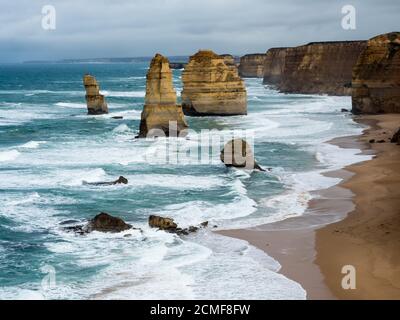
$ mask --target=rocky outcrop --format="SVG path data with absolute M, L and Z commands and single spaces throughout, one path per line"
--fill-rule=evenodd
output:
M 285 59 L 288 48 L 272 48 L 267 51 L 264 62 L 263 75 L 263 83 L 268 85 L 272 85 L 274 86 L 278 85 L 281 81 L 284 73 Z
M 256 169 L 264 171 L 256 162 L 253 152 L 249 144 L 245 140 L 241 139 L 234 139 L 226 143 L 220 154 L 220 158 L 223 163 L 228 167 L 235 167 L 249 169 L 249 170 Z
M 92 115 L 107 114 L 108 112 L 108 107 L 104 95 L 101 95 L 99 86 L 96 80 L 92 75 L 86 74 L 83 79 L 84 84 L 86 92 L 86 96 L 85 96 L 87 104 L 88 114 Z
M 182 74 L 183 87 L 182 96 L 182 107 L 185 114 L 193 116 L 210 116 L 214 115 L 227 116 L 247 114 L 247 95 L 244 81 L 239 77 L 237 68 L 226 64 L 227 59 L 220 56 L 209 50 L 201 50 L 191 57 L 188 64 Z
M 400 32 L 393 32 L 377 36 L 369 40 L 366 48 L 361 54 L 353 71 L 353 76 L 352 85 L 353 89 L 352 96 L 352 112 L 356 114 L 363 113 L 400 113 Z
M 177 104 L 177 99 L 176 92 L 173 86 L 172 77 L 172 72 L 170 68 L 168 59 L 157 53 L 152 60 L 147 74 L 146 87 L 145 104 L 141 115 L 140 130 L 139 137 L 158 136 L 178 136 L 182 131 L 188 127 L 183 114 L 181 106 Z
M 239 73 L 240 77 L 248 77 L 263 78 L 264 74 L 264 66 L 266 57 L 266 53 L 259 53 L 255 54 L 249 54 L 245 55 L 240 58 Z
M 198 227 L 194 226 L 190 226 L 187 228 L 183 229 L 178 227 L 179 226 L 175 223 L 173 219 L 159 216 L 151 215 L 148 220 L 150 228 L 157 228 L 160 230 L 162 230 L 170 233 L 174 233 L 180 235 L 187 235 L 191 233 L 195 232 L 199 230 L 199 228 L 204 228 L 208 226 L 208 222 L 207 221 L 200 224 Z
M 79 234 L 86 234 L 94 231 L 105 232 L 113 232 L 111 233 L 121 232 L 129 229 L 133 229 L 131 225 L 126 223 L 120 218 L 112 216 L 107 213 L 102 212 L 97 215 L 92 219 L 85 225 L 77 225 L 66 227 L 65 226 L 65 230 L 69 231 L 73 231 Z
M 400 127 L 397 131 L 397 132 L 394 133 L 391 139 L 390 138 L 391 143 L 395 143 L 400 144 Z
M 128 184 L 128 179 L 122 176 L 120 176 L 117 180 L 113 181 L 105 182 L 92 182 L 82 181 L 82 184 L 85 185 L 103 186 L 106 186 L 120 184 Z
M 161 230 L 177 229 L 177 225 L 172 218 L 166 218 L 159 216 L 151 215 L 150 217 L 149 215 L 149 226 L 153 228 L 158 228 Z
M 316 42 L 297 47 L 287 48 L 279 48 L 267 53 L 266 62 L 264 66 L 264 83 L 276 85 L 277 89 L 286 93 L 320 94 L 339 95 L 351 95 L 352 70 L 357 61 L 358 57 L 366 46 L 366 41 L 339 41 L 335 42 Z M 273 72 L 269 66 L 268 65 L 273 66 Z

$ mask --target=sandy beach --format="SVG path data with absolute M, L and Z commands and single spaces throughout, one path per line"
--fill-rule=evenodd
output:
M 263 250 L 279 261 L 282 266 L 281 273 L 301 284 L 307 292 L 307 299 L 400 299 L 400 180 L 400 146 L 388 141 L 400 125 L 400 115 L 386 114 L 387 115 L 361 116 L 356 119 L 370 127 L 362 135 L 337 139 L 330 142 L 344 148 L 359 148 L 363 153 L 376 155 L 372 160 L 353 165 L 327 175 L 344 179 L 339 185 L 318 192 L 318 197 L 310 201 L 308 210 L 303 216 L 289 219 L 280 222 L 249 229 L 222 231 L 221 234 L 242 239 Z M 356 271 L 356 290 L 344 290 L 341 285 L 343 275 L 341 271 L 344 265 L 353 265 Z M 376 142 L 384 140 L 384 143 L 369 143 L 373 138 Z

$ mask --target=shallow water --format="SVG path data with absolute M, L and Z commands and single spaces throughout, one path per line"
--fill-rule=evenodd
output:
M 245 242 L 216 235 L 209 229 L 184 239 L 147 228 L 147 217 L 151 214 L 171 216 L 182 226 L 195 225 L 207 220 L 218 229 L 249 227 L 303 214 L 312 191 L 334 185 L 339 179 L 324 177 L 321 173 L 367 159 L 366 155 L 356 155 L 360 150 L 340 149 L 325 142 L 335 137 L 358 134 L 363 130 L 349 115 L 340 112 L 341 108 L 350 108 L 350 97 L 336 97 L 281 94 L 262 85 L 260 79 L 246 79 L 249 115 L 245 116 L 223 117 L 187 118 L 192 131 L 187 139 L 136 140 L 145 91 L 146 64 L 96 64 L 0 65 L 0 247 L 0 298 L 124 299 L 129 298 L 169 299 L 208 298 L 296 299 L 306 297 L 300 285 L 278 273 L 279 263 Z M 198 146 L 208 148 L 203 138 L 210 139 L 210 133 L 201 134 L 200 129 L 219 129 L 211 135 L 227 140 L 249 128 L 254 134 L 254 148 L 258 163 L 273 170 L 269 173 L 226 169 L 219 161 L 219 147 L 217 143 L 204 164 L 198 162 L 195 154 L 186 154 Z M 61 222 L 72 219 L 81 221 L 92 217 L 102 210 L 121 217 L 145 232 L 127 231 L 120 234 L 103 234 L 95 232 L 87 236 L 79 236 L 63 231 Z M 110 114 L 102 116 L 87 116 L 81 79 L 85 71 L 95 75 L 109 104 Z M 121 175 L 129 179 L 129 185 L 102 187 L 83 185 L 82 180 L 91 182 L 114 180 Z M 180 71 L 174 70 L 174 83 L 179 92 L 181 88 Z M 167 142 L 170 163 L 162 162 Z M 54 285 L 46 285 L 50 271 L 50 275 L 55 274 Z M 124 116 L 123 120 L 111 119 L 118 115 Z

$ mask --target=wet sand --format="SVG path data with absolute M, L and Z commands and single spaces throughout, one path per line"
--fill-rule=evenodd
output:
M 400 176 L 400 146 L 386 142 L 373 144 L 367 143 L 371 139 L 386 141 L 400 126 L 400 115 L 359 116 L 359 121 L 372 126 L 363 135 L 336 139 L 330 142 L 344 148 L 357 148 L 368 154 L 377 154 L 376 158 L 344 169 L 328 173 L 327 176 L 338 177 L 344 179 L 339 185 L 317 192 L 317 198 L 310 201 L 308 209 L 304 215 L 279 222 L 248 229 L 221 231 L 220 234 L 245 240 L 275 258 L 282 266 L 281 273 L 301 284 L 306 291 L 308 299 L 359 299 L 400 298 L 400 215 L 399 210 Z M 353 264 L 356 268 L 357 290 L 343 290 L 341 286 L 342 276 L 341 272 L 343 265 Z M 370 191 L 376 189 L 375 196 L 370 196 Z M 378 206 L 372 206 L 371 203 L 382 203 Z M 385 186 L 382 193 L 382 182 Z M 366 198 L 367 204 L 363 205 Z

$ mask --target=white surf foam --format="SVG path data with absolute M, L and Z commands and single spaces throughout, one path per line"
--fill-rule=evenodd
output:
M 136 97 L 140 98 L 145 97 L 145 91 L 101 91 L 99 92 L 107 97 Z
M 0 151 L 0 162 L 5 162 L 15 160 L 20 154 L 20 152 L 16 150 L 9 150 L 5 151 Z
M 42 144 L 44 144 L 47 142 L 45 141 L 30 141 L 20 146 L 20 148 L 36 149 L 37 148 Z

